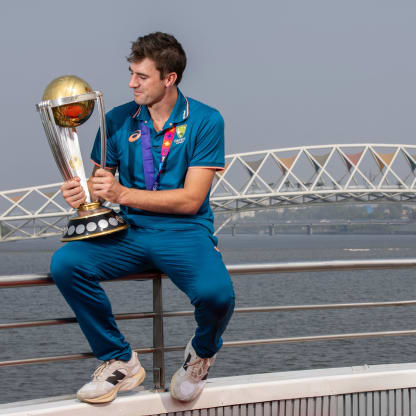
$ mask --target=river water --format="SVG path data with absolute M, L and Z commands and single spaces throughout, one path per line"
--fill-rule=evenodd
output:
M 415 270 L 402 270 L 322 272 L 233 277 L 236 293 L 237 307 L 404 300 L 414 299 L 416 291 Z M 210 373 L 211 377 L 305 369 L 416 361 L 416 339 L 410 336 L 354 340 L 324 341 L 238 348 L 225 348 L 219 353 L 215 364 Z M 234 237 L 225 235 L 220 237 L 220 247 L 226 264 L 305 261 L 312 260 L 416 258 L 416 235 L 277 235 L 273 236 L 241 235 Z M 224 336 L 225 341 L 248 339 L 375 331 L 415 329 L 416 307 L 399 307 L 324 311 L 235 314 Z M 98 361 L 92 359 L 78 361 L 0 368 L 1 403 L 73 393 L 88 380 Z M 75 353 L 90 351 L 77 325 L 66 325 L 59 327 L 29 328 L 0 331 L 0 361 Z M 0 323 L 73 316 L 56 287 L 13 288 L 0 290 Z M 61 243 L 53 239 L 0 244 L 0 275 L 47 272 L 52 253 Z M 151 282 L 135 282 L 105 283 L 105 288 L 112 302 L 114 313 L 150 311 L 152 306 Z M 194 331 L 194 319 L 190 318 L 165 318 L 165 345 L 185 345 Z M 119 326 L 134 348 L 147 347 L 152 343 L 151 320 L 120 321 Z M 166 279 L 164 283 L 164 310 L 191 310 L 188 299 Z M 166 354 L 168 380 L 181 363 L 183 352 Z M 149 373 L 144 387 L 152 387 L 151 355 L 142 355 L 141 361 Z

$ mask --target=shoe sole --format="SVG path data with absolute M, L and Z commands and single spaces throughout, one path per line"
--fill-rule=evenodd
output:
M 172 377 L 170 385 L 170 393 L 171 397 L 175 399 L 176 400 L 183 402 L 184 401 L 175 396 L 173 387 L 174 381 L 176 377 L 176 372 Z
M 116 397 L 118 392 L 124 385 L 128 384 L 130 386 L 125 390 L 122 391 L 128 391 L 133 389 L 140 385 L 144 380 L 146 376 L 146 373 L 143 367 L 138 371 L 138 373 L 131 377 L 115 386 L 115 388 L 108 393 L 99 397 L 93 398 L 82 398 L 78 397 L 79 400 L 84 402 L 91 403 L 104 403 L 113 401 Z
M 191 402 L 192 401 L 198 398 L 202 392 L 205 385 L 199 391 L 199 392 L 190 398 L 188 399 L 180 398 L 175 395 L 173 387 L 175 378 L 176 378 L 176 372 L 171 379 L 170 388 L 170 394 L 172 398 L 183 403 Z

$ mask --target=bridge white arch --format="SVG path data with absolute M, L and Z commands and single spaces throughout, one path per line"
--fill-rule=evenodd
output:
M 280 206 L 340 203 L 416 202 L 416 146 L 397 144 L 365 144 L 343 144 L 286 148 L 226 155 L 226 170 L 217 174 L 212 188 L 210 202 L 215 213 L 221 214 L 222 222 L 217 228 L 216 233 L 228 223 L 236 212 L 252 210 L 276 208 Z M 8 241 L 60 235 L 68 217 L 75 212 L 67 206 L 61 197 L 59 190 L 61 183 L 54 184 L 4 191 L 0 192 L 0 241 Z

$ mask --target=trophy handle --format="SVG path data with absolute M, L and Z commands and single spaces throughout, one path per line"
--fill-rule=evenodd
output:
M 96 96 L 97 98 L 98 106 L 100 121 L 101 146 L 101 166 L 104 170 L 106 166 L 106 151 L 107 139 L 106 128 L 105 111 L 104 107 L 103 96 L 101 92 L 99 91 L 95 91 Z
M 59 141 L 58 132 L 54 120 L 53 114 L 47 101 L 44 101 L 37 105 L 36 107 L 40 114 L 40 116 L 51 151 L 58 168 L 62 176 L 65 181 L 72 179 L 72 175 L 71 170 L 65 158 L 62 154 L 62 150 L 59 145 Z

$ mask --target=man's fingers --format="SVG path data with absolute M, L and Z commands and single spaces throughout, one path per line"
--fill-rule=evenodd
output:
M 96 190 L 100 190 L 106 187 L 108 187 L 108 184 L 105 182 L 94 182 L 92 185 L 93 189 Z
M 110 173 L 110 176 L 106 175 L 106 176 L 95 177 L 95 175 L 92 179 L 92 184 L 111 183 L 114 179 L 114 178 Z
M 77 177 L 65 182 L 64 183 L 61 187 L 61 191 L 64 191 L 79 187 L 80 187 L 80 179 Z
M 74 178 L 65 182 L 61 187 L 61 192 L 63 197 L 68 204 L 73 208 L 77 208 L 78 206 L 86 201 L 86 195 L 84 190 L 80 184 L 80 178 L 75 176 Z
M 94 177 L 105 177 L 110 175 L 113 176 L 111 172 L 101 168 L 100 168 L 94 173 Z
M 71 198 L 66 199 L 67 202 L 71 207 L 76 208 L 80 205 L 86 201 L 85 194 L 83 195 L 78 195 Z
M 78 186 L 73 188 L 67 189 L 62 192 L 62 196 L 63 194 L 64 198 L 68 198 L 73 196 L 78 195 L 82 196 L 83 194 L 85 197 L 85 192 L 82 187 L 78 185 Z
M 68 201 L 70 204 L 74 204 L 74 205 L 78 204 L 77 206 L 83 202 L 84 202 L 85 198 L 84 196 L 75 196 L 77 197 L 69 198 Z
M 111 174 L 111 177 L 96 177 L 92 178 L 92 188 L 94 193 L 101 191 L 106 192 L 104 191 L 109 191 L 112 187 L 114 182 L 114 178 Z
M 85 192 L 82 187 L 78 185 L 76 188 L 68 189 L 62 192 L 62 195 L 67 203 L 73 208 L 77 208 L 80 204 L 84 203 L 86 199 L 86 195 Z

